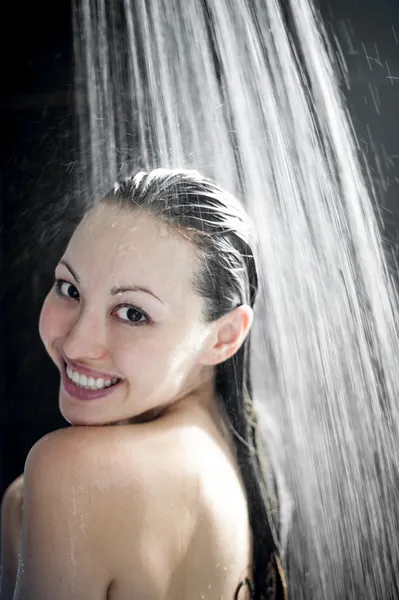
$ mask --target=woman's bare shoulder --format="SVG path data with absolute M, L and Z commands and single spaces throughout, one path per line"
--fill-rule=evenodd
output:
M 83 488 L 90 489 L 93 494 L 108 491 L 113 501 L 112 493 L 119 494 L 127 493 L 153 501 L 168 494 L 170 498 L 182 498 L 195 512 L 203 496 L 201 491 L 222 481 L 225 489 L 229 480 L 236 489 L 237 481 L 237 466 L 231 453 L 205 430 L 200 427 L 188 426 L 166 426 L 161 423 L 105 427 L 81 426 L 61 429 L 44 436 L 32 447 L 25 464 L 40 477 L 50 472 L 59 474 L 59 482 L 67 479 Z
M 38 490 L 35 501 L 41 505 L 46 514 L 58 514 L 58 519 L 53 523 L 60 543 L 67 538 L 72 529 L 76 537 L 82 536 L 82 548 L 88 543 L 94 554 L 98 548 L 103 570 L 113 582 L 129 580 L 133 590 L 140 594 L 140 590 L 152 591 L 151 598 L 162 597 L 169 584 L 169 577 L 175 570 L 185 552 L 195 525 L 195 491 L 179 471 L 176 448 L 168 447 L 161 435 L 151 440 L 149 428 L 121 427 L 72 427 L 56 431 L 40 439 L 32 448 L 26 462 L 25 473 L 29 489 Z M 51 524 L 47 521 L 46 532 L 48 537 Z M 54 536 L 51 543 L 56 546 Z
M 187 461 L 187 453 L 182 450 L 185 443 L 179 434 L 161 427 L 145 427 L 139 425 L 103 427 L 82 426 L 60 429 L 44 436 L 30 450 L 26 463 L 26 468 L 30 465 L 38 474 L 45 474 L 50 468 L 53 473 L 58 471 L 62 479 L 69 478 L 82 486 L 89 487 L 93 490 L 115 492 L 126 490 L 132 491 L 131 486 L 135 486 L 147 493 L 157 486 L 161 486 L 168 482 L 168 489 L 176 483 L 182 484 L 181 471 Z

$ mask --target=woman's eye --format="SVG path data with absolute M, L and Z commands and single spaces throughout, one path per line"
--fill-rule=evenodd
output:
M 60 279 L 56 279 L 55 284 L 56 291 L 59 296 L 64 297 L 69 297 L 75 299 L 79 299 L 79 295 L 78 291 L 74 285 L 66 281 Z
M 120 305 L 114 312 L 118 317 L 120 319 L 130 325 L 142 325 L 150 321 L 148 315 L 141 310 L 131 305 Z M 73 284 L 61 279 L 55 279 L 55 289 L 58 296 L 65 298 L 71 298 L 76 300 L 80 299 L 78 290 Z
M 134 325 L 143 324 L 149 321 L 148 316 L 141 310 L 130 305 L 122 305 L 124 306 L 119 306 L 115 313 L 122 320 L 126 321 L 130 324 Z

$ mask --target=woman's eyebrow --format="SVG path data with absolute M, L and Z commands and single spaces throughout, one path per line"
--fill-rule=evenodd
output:
M 164 303 L 152 290 L 147 287 L 143 286 L 135 285 L 137 286 L 123 286 L 113 287 L 111 290 L 111 295 L 114 296 L 121 293 L 128 292 L 135 292 L 140 291 L 151 295 L 160 302 Z M 63 264 L 70 272 L 78 284 L 80 282 L 80 278 L 74 270 L 66 260 L 63 259 L 59 261 L 59 264 Z
M 62 258 L 59 262 L 59 264 L 61 264 L 65 266 L 70 272 L 78 284 L 79 282 L 80 284 L 80 280 L 77 274 L 72 268 L 69 264 L 68 262 L 63 259 Z
M 157 296 L 152 292 L 152 290 L 144 286 L 140 286 L 136 285 L 138 286 L 125 286 L 113 287 L 111 290 L 111 295 L 116 295 L 120 293 L 127 292 L 131 292 L 140 291 L 151 295 L 155 298 L 162 303 L 164 302 Z

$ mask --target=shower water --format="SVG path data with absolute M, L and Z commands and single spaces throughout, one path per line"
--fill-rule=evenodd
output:
M 361 171 L 357 144 L 340 90 L 331 46 L 310 0 L 217 0 L 75 0 L 74 23 L 76 98 L 79 127 L 82 198 L 101 196 L 113 181 L 134 168 L 181 167 L 198 169 L 241 198 L 256 225 L 259 241 L 261 293 L 256 308 L 253 350 L 253 372 L 258 410 L 270 416 L 278 429 L 265 430 L 266 443 L 284 493 L 292 500 L 282 514 L 281 535 L 289 570 L 289 594 L 294 600 L 389 599 L 399 597 L 398 498 L 398 401 L 399 343 L 397 326 L 398 302 L 384 256 L 371 186 Z

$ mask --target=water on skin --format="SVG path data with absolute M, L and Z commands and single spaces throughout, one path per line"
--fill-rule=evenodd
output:
M 285 3 L 296 42 L 294 47 L 278 0 L 123 0 L 75 0 L 75 32 L 83 194 L 103 193 L 115 178 L 132 167 L 195 167 L 244 199 L 260 236 L 259 261 L 262 292 L 258 301 L 253 360 L 257 399 L 279 425 L 279 443 L 274 445 L 272 432 L 268 437 L 272 457 L 283 473 L 294 503 L 288 558 L 291 565 L 291 592 L 296 600 L 315 598 L 325 600 L 397 597 L 398 583 L 398 403 L 399 342 L 397 328 L 398 303 L 384 259 L 371 196 L 362 177 L 352 131 L 329 58 L 332 54 L 309 0 L 291 0 Z M 342 54 L 338 64 L 345 68 Z

